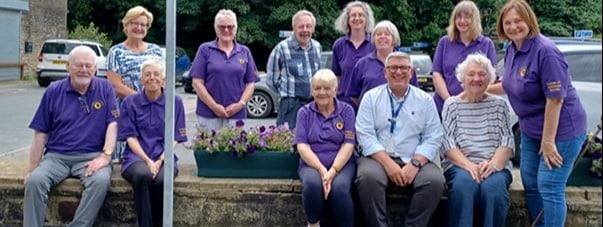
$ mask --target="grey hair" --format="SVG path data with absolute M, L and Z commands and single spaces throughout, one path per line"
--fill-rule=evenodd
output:
M 151 57 L 147 59 L 141 64 L 141 75 L 143 71 L 144 73 L 144 69 L 149 66 L 153 66 L 158 67 L 163 79 L 164 77 L 165 79 L 165 67 L 164 60 L 161 59 L 156 57 Z
M 405 59 L 409 61 L 409 62 L 411 61 L 410 57 L 407 53 L 403 52 L 396 51 L 389 54 L 388 55 L 385 60 L 385 65 L 388 66 L 391 59 Z
M 68 59 L 69 62 L 72 62 L 77 58 L 82 56 L 79 54 L 90 56 L 94 58 L 94 63 L 96 64 L 97 55 L 96 54 L 93 49 L 85 45 L 80 45 L 75 47 L 69 52 Z
M 366 33 L 371 33 L 375 25 L 375 21 L 372 9 L 367 3 L 360 1 L 355 1 L 348 3 L 336 20 L 334 25 L 335 30 L 347 35 L 350 31 L 349 24 L 349 13 L 353 7 L 361 7 L 364 13 L 366 19 L 365 30 Z
M 457 78 L 462 84 L 466 75 L 466 71 L 469 65 L 469 64 L 473 63 L 481 67 L 486 70 L 489 82 L 490 85 L 495 81 L 496 77 L 495 70 L 489 58 L 487 58 L 484 54 L 480 53 L 475 53 L 467 56 L 465 60 L 457 66 L 455 72 Z
M 383 29 L 389 33 L 393 36 L 393 42 L 394 47 L 399 46 L 401 41 L 400 42 L 400 37 L 399 32 L 397 28 L 391 21 L 387 20 L 383 20 L 378 23 L 375 27 L 372 32 L 372 44 L 375 45 L 375 41 L 376 37 L 375 35 L 378 30 Z
M 292 28 L 295 28 L 296 22 L 299 17 L 305 15 L 310 17 L 311 18 L 313 27 L 316 27 L 316 20 L 314 16 L 310 11 L 306 10 L 300 10 L 293 15 L 292 20 Z
M 216 14 L 214 22 L 214 29 L 217 29 L 218 27 L 218 21 L 222 19 L 223 18 L 230 18 L 234 21 L 234 25 L 235 29 L 238 28 L 237 17 L 235 13 L 232 10 L 228 9 L 222 9 Z
M 334 73 L 334 72 L 329 69 L 320 69 L 322 70 L 318 70 L 313 76 L 311 80 L 311 83 L 314 83 L 318 81 L 326 82 L 326 83 L 334 85 L 335 90 L 336 89 L 338 85 L 338 80 Z

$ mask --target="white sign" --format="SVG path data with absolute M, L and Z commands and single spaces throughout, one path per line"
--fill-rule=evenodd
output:
M 280 30 L 279 33 L 279 37 L 282 38 L 286 38 L 291 36 L 292 34 L 293 36 L 293 31 L 289 30 Z

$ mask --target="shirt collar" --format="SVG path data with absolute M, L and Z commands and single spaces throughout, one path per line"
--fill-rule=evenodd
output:
M 386 85 L 388 94 L 390 98 L 391 98 L 397 102 L 400 102 L 407 98 L 411 91 L 412 86 L 411 86 L 409 82 L 409 85 L 407 87 L 407 91 L 405 91 L 405 92 L 401 98 L 396 97 L 393 92 L 389 86 L 390 85 Z
M 149 105 L 155 103 L 159 105 L 164 106 L 165 104 L 165 95 L 163 87 L 161 90 L 161 94 L 158 100 L 152 101 L 149 100 L 144 91 L 144 88 L 141 92 L 142 99 L 141 100 L 141 105 L 144 106 Z
M 365 38 L 363 42 L 369 42 L 370 44 L 371 40 L 371 34 L 369 33 L 365 33 Z M 351 42 L 351 33 L 347 33 L 344 37 L 345 40 Z
M 294 34 L 292 34 L 287 40 L 289 46 L 296 50 L 302 50 L 302 49 Z M 310 39 L 307 50 L 310 50 L 314 48 L 314 39 Z
M 236 40 L 232 42 L 234 42 L 233 53 L 236 53 L 241 51 L 241 46 Z M 209 47 L 212 48 L 219 50 L 218 44 L 218 40 L 217 38 L 212 42 L 210 43 Z
M 335 105 L 335 109 L 331 115 L 332 116 L 330 116 L 326 118 L 331 118 L 331 117 L 340 115 L 341 111 L 342 113 L 343 106 L 342 102 L 341 102 L 335 98 L 334 99 Z M 309 106 L 310 110 L 318 114 L 321 114 L 319 110 L 315 101 L 312 101 Z

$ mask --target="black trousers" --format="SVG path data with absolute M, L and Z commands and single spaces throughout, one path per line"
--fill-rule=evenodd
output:
M 137 161 L 130 165 L 126 170 L 122 172 L 122 177 L 126 179 L 133 187 L 135 209 L 139 226 L 143 227 L 162 226 L 163 209 L 164 171 L 163 165 L 160 169 L 159 172 L 154 179 L 147 165 L 142 161 Z M 178 173 L 175 168 L 175 177 Z

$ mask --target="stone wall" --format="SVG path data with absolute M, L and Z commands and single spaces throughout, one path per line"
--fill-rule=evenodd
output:
M 37 58 L 43 43 L 45 40 L 55 38 L 67 38 L 68 33 L 67 24 L 67 0 L 29 0 L 29 12 L 24 12 L 21 21 L 21 36 L 20 44 L 21 62 L 28 64 L 24 69 L 24 75 L 26 76 L 35 77 L 35 68 L 38 62 Z M 24 44 L 26 42 L 32 42 L 33 46 L 31 53 L 25 53 Z
M 305 226 L 305 218 L 301 204 L 300 183 L 296 180 L 215 179 L 200 178 L 193 176 L 194 166 L 182 166 L 180 174 L 175 180 L 173 220 L 175 226 Z M 104 226 L 135 226 L 135 216 L 130 185 L 119 174 L 119 170 L 115 167 L 111 188 L 104 205 L 97 220 L 97 224 Z M 601 188 L 589 187 L 569 187 L 567 191 L 568 207 L 568 214 L 566 226 L 602 226 Z M 72 217 L 79 201 L 81 187 L 78 180 L 68 179 L 52 191 L 47 211 L 46 222 L 47 226 L 58 226 L 67 224 Z M 21 226 L 23 193 L 22 178 L 9 178 L 0 176 L 0 226 Z M 512 185 L 511 190 L 512 203 L 506 226 L 528 226 L 527 215 L 521 189 Z M 407 200 L 405 195 L 395 193 L 388 196 L 389 204 L 396 204 L 388 207 L 389 216 L 395 226 L 402 226 L 403 214 Z M 432 220 L 431 226 L 440 226 L 445 220 L 445 200 L 441 202 L 439 211 Z

